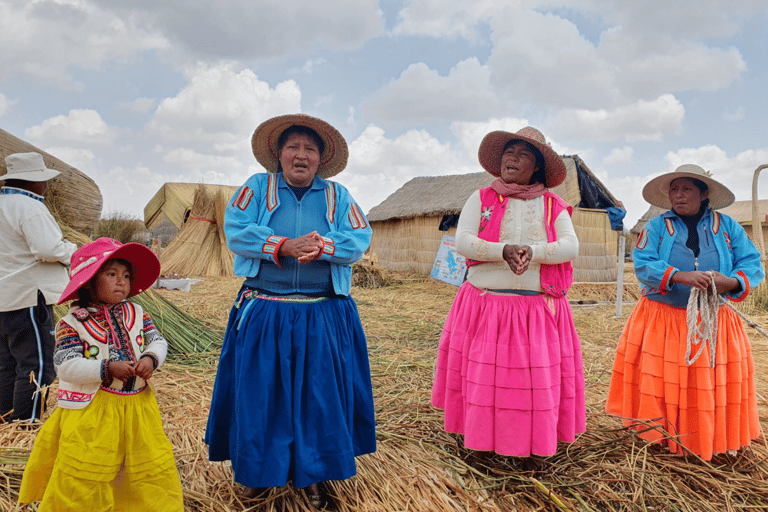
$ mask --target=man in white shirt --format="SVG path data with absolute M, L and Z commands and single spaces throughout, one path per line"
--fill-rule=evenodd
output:
M 38 393 L 38 387 L 52 383 L 56 376 L 53 364 L 54 336 L 53 308 L 69 280 L 67 268 L 76 245 L 63 240 L 58 224 L 43 203 L 49 180 L 61 173 L 46 167 L 42 155 L 34 153 L 13 153 L 5 158 L 7 174 L 0 177 L 6 183 L 0 190 L 0 415 L 5 421 L 18 420 L 39 420 L 45 408 L 46 394 Z

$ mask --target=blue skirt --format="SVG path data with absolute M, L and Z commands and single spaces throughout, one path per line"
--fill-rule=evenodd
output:
M 205 437 L 211 461 L 232 460 L 235 481 L 248 487 L 284 486 L 289 480 L 298 488 L 322 481 L 346 479 L 356 474 L 355 456 L 376 451 L 375 423 L 371 379 L 366 340 L 355 302 L 351 297 L 296 300 L 272 300 L 265 298 L 242 298 L 249 290 L 242 289 L 230 314 L 219 363 Z

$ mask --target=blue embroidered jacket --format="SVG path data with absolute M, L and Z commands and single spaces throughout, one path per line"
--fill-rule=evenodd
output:
M 734 292 L 725 294 L 729 299 L 737 302 L 745 299 L 751 288 L 760 283 L 765 276 L 759 252 L 742 227 L 733 218 L 709 209 L 699 221 L 699 231 L 711 236 L 716 249 L 719 263 L 719 272 L 728 277 L 736 278 L 741 283 L 741 288 Z M 643 286 L 642 291 L 643 295 L 657 295 L 664 296 L 672 290 L 683 285 L 670 283 L 672 277 L 679 269 L 669 264 L 671 253 L 678 235 L 687 236 L 687 227 L 672 209 L 650 220 L 640 234 L 633 252 L 634 269 L 637 277 Z M 704 267 L 698 270 L 709 270 Z
M 277 208 L 292 207 L 280 204 L 277 186 L 285 183 L 281 174 L 258 173 L 251 176 L 234 195 L 227 208 L 224 228 L 228 245 L 235 255 L 234 269 L 237 276 L 257 277 L 262 260 L 270 260 L 279 265 L 278 249 L 289 238 L 283 234 L 294 233 L 294 225 L 269 225 Z M 327 230 L 317 232 L 323 237 L 324 247 L 318 260 L 330 262 L 334 293 L 348 296 L 351 286 L 351 264 L 360 259 L 370 243 L 372 231 L 366 217 L 346 189 L 338 183 L 315 177 L 310 190 L 325 190 L 326 209 L 313 214 L 322 217 Z

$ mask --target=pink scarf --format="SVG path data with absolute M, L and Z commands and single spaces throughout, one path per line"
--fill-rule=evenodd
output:
M 491 185 L 492 189 L 499 194 L 506 197 L 510 197 L 523 200 L 529 200 L 543 195 L 548 189 L 541 183 L 536 183 L 528 185 L 522 185 L 514 183 L 510 183 L 504 182 L 501 178 L 497 178 Z

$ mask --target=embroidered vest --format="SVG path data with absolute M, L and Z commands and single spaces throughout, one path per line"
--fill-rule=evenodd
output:
M 69 313 L 61 320 L 76 330 L 83 344 L 84 353 L 83 358 L 91 360 L 102 361 L 109 357 L 109 345 L 111 334 L 108 330 L 103 329 L 91 316 L 83 321 L 76 318 L 73 313 L 77 308 L 71 308 Z M 75 383 L 60 380 L 58 394 L 58 405 L 63 408 L 76 409 L 84 408 L 90 403 L 101 386 L 101 382 Z M 120 304 L 122 319 L 127 330 L 132 350 L 137 360 L 145 350 L 145 341 L 143 329 L 143 309 L 138 305 L 127 301 Z M 124 382 L 114 378 L 109 387 L 117 392 L 123 389 Z M 147 383 L 136 375 L 134 389 L 142 389 Z
M 509 197 L 502 196 L 490 187 L 480 189 L 481 209 L 481 219 L 478 237 L 489 242 L 499 242 L 502 221 L 508 205 Z M 540 264 L 540 282 L 543 290 L 548 294 L 556 297 L 565 296 L 573 282 L 573 270 L 571 262 L 556 264 Z M 572 208 L 554 193 L 547 191 L 544 195 L 544 225 L 547 235 L 547 242 L 556 242 L 555 220 L 564 208 L 572 216 Z M 467 267 L 486 262 L 475 260 L 467 259 Z

